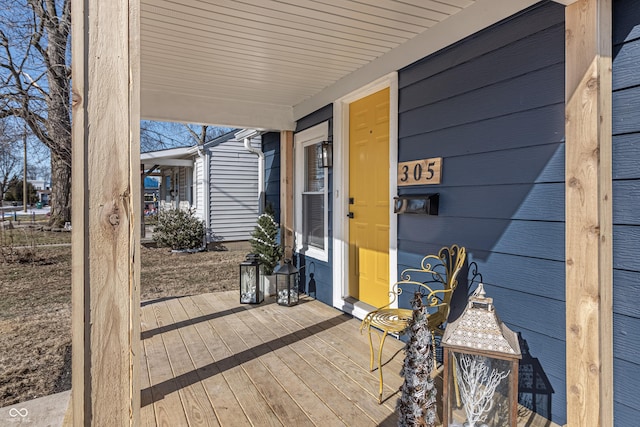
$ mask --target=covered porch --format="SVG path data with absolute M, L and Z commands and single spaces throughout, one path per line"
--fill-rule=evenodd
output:
M 139 266 L 140 205 L 139 124 L 141 118 L 222 125 L 270 131 L 280 135 L 281 222 L 285 246 L 292 247 L 294 224 L 294 132 L 303 130 L 305 118 L 324 108 L 335 108 L 336 126 L 331 135 L 336 146 L 349 138 L 342 121 L 347 111 L 339 109 L 381 82 L 397 95 L 397 71 L 538 3 L 532 0 L 379 1 L 374 6 L 354 1 L 261 2 L 124 0 L 108 4 L 92 0 L 73 2 L 74 127 L 73 218 L 73 414 L 77 424 L 105 425 L 109 422 L 132 425 L 173 412 L 162 407 L 171 394 L 186 418 L 194 406 L 183 395 L 207 394 L 204 379 L 243 371 L 252 394 L 261 396 L 278 424 L 283 406 L 275 400 L 282 385 L 276 378 L 260 392 L 258 380 L 246 372 L 251 363 L 272 372 L 260 358 L 284 351 L 284 339 L 294 339 L 300 332 L 284 331 L 279 343 L 273 320 L 266 329 L 253 328 L 252 342 L 242 341 L 235 329 L 251 324 L 232 324 L 222 332 L 234 331 L 231 342 L 220 336 L 215 350 L 225 349 L 231 353 L 215 355 L 202 339 L 199 349 L 208 361 L 199 367 L 182 332 L 198 332 L 196 319 L 179 317 L 188 298 L 172 313 L 169 300 L 147 314 L 148 306 L 143 307 L 143 331 L 140 341 Z M 564 247 L 566 298 L 559 311 L 567 338 L 560 343 L 569 363 L 559 361 L 569 426 L 610 425 L 613 417 L 613 372 L 611 298 L 611 51 L 611 3 L 603 0 L 559 1 L 565 8 L 565 95 L 564 103 L 566 160 L 562 183 L 566 182 L 566 241 Z M 344 230 L 334 228 L 334 256 L 346 258 Z M 349 198 L 335 190 L 334 218 L 345 217 Z M 316 401 L 302 402 L 287 393 L 293 408 L 298 407 L 306 417 Z M 333 378 L 330 396 L 352 384 L 345 378 Z M 396 145 L 398 117 L 389 120 L 390 147 Z M 154 380 L 152 361 L 165 359 L 162 379 Z M 211 412 L 230 392 L 226 390 L 208 399 Z M 390 157 L 390 190 L 395 190 L 396 158 Z M 373 383 L 376 375 L 368 373 L 366 345 L 360 367 Z M 303 319 L 310 318 L 314 302 L 300 305 Z M 264 308 L 240 308 L 239 314 L 252 316 Z M 150 373 L 150 384 L 140 383 L 139 368 Z M 302 332 L 328 319 L 319 319 L 306 325 L 299 319 Z M 260 356 L 240 367 L 234 366 L 257 351 Z M 278 348 L 264 355 L 257 348 L 271 344 Z M 397 96 L 388 109 L 398 115 Z M 397 253 L 397 241 L 390 241 L 389 252 Z M 211 376 L 205 369 L 221 369 L 221 375 Z M 144 331 L 165 331 L 148 339 Z M 390 282 L 394 281 L 395 264 L 390 262 Z M 172 322 L 190 326 L 172 331 Z M 335 171 L 340 171 L 341 156 L 337 154 Z M 201 312 L 196 317 L 215 316 L 215 312 Z M 150 357 L 142 361 L 141 345 Z M 343 418 L 342 409 L 328 409 Z M 336 273 L 340 287 L 347 282 Z M 171 358 L 176 348 L 183 356 Z M 171 346 L 164 339 L 176 339 Z
M 326 305 L 308 298 L 293 307 L 280 306 L 268 300 L 259 305 L 239 305 L 237 290 L 184 297 L 155 302 L 143 303 L 141 337 L 144 350 L 141 360 L 141 423 L 147 426 L 163 425 L 182 426 L 206 425 L 217 426 L 268 425 L 301 426 L 308 425 L 387 426 L 398 425 L 394 409 L 401 380 L 399 373 L 403 359 L 402 342 L 391 339 L 385 347 L 385 400 L 382 405 L 377 404 L 378 372 L 369 372 L 369 353 L 365 335 L 360 335 L 358 320 Z
M 389 339 L 383 350 L 384 391 L 382 404 L 377 403 L 378 373 L 369 371 L 369 351 L 366 335 L 359 332 L 360 320 L 305 296 L 298 305 L 287 307 L 276 304 L 272 298 L 259 305 L 239 304 L 237 290 L 144 302 L 141 311 L 141 425 L 146 426 L 251 426 L 397 426 L 398 418 L 395 408 L 403 378 L 399 375 L 404 359 L 404 345 L 400 340 Z M 519 412 L 518 426 L 536 427 L 556 425 L 521 407 Z M 440 391 L 441 367 L 436 382 Z M 438 406 L 439 418 L 442 410 L 440 400 Z

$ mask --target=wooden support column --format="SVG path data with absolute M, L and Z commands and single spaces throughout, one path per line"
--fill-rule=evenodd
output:
M 146 208 L 145 196 L 144 192 L 145 186 L 145 180 L 147 176 L 144 170 L 144 164 L 140 164 L 140 202 L 142 207 L 140 213 L 140 234 L 141 238 L 146 238 L 145 214 L 144 212 Z
M 293 206 L 294 202 L 294 161 L 293 144 L 294 140 L 292 131 L 282 131 L 280 137 L 281 172 L 280 187 L 281 223 L 281 228 L 284 235 L 285 257 L 288 258 L 292 257 L 294 241 L 294 210 Z
M 140 216 L 141 212 L 139 126 L 140 119 L 139 48 L 139 0 L 72 0 L 73 139 L 72 196 L 72 290 L 73 370 L 72 386 L 73 426 L 139 426 L 140 393 L 139 382 L 140 325 L 139 290 L 140 261 L 139 256 Z
M 572 427 L 613 426 L 612 277 L 612 79 L 611 75 L 612 55 L 611 0 L 581 0 L 566 7 L 566 315 L 567 425 Z

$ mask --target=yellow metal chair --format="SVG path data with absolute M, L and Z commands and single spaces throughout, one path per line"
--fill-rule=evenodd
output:
M 398 298 L 403 292 L 403 287 L 408 287 L 412 285 L 424 295 L 425 306 L 438 309 L 428 315 L 428 325 L 435 339 L 435 334 L 442 335 L 443 331 L 441 327 L 449 315 L 451 297 L 458 283 L 457 276 L 464 265 L 466 257 L 466 249 L 455 244 L 450 247 L 441 248 L 437 255 L 427 255 L 422 259 L 420 268 L 412 268 L 403 270 L 400 276 L 401 280 L 394 284 L 390 293 L 391 299 L 390 303 L 367 314 L 364 318 L 360 328 L 361 333 L 366 327 L 369 335 L 370 355 L 370 370 L 373 371 L 374 353 L 372 338 L 372 329 L 381 335 L 379 345 L 377 361 L 379 376 L 379 403 L 382 402 L 383 383 L 382 364 L 382 350 L 387 334 L 401 334 L 407 327 L 412 315 L 412 309 L 394 308 L 390 307 L 398 302 Z

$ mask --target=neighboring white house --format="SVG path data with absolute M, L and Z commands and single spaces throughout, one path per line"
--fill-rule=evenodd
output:
M 254 152 L 249 151 L 245 146 L 244 133 L 236 130 L 221 136 L 201 146 L 182 147 L 140 154 L 145 175 L 160 177 L 159 208 L 168 207 L 188 207 L 193 209 L 196 216 L 204 220 L 208 231 L 208 237 L 211 242 L 214 236 L 227 242 L 248 241 L 255 226 L 260 204 L 259 179 L 259 164 L 262 160 L 257 153 L 261 148 L 261 137 L 257 136 L 250 138 L 248 143 Z
M 50 187 L 51 189 L 51 182 L 44 180 L 38 179 L 36 180 L 26 180 L 31 184 L 32 184 L 36 192 L 37 198 L 38 198 L 38 202 L 44 205 L 48 204 L 51 192 Z

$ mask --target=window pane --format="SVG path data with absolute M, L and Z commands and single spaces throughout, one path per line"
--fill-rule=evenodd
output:
M 306 245 L 324 249 L 324 238 L 325 234 L 324 225 L 324 194 L 303 194 L 303 244 Z
M 312 192 L 323 191 L 324 187 L 324 168 L 322 168 L 322 160 L 321 143 L 316 144 L 305 147 L 305 164 L 306 168 L 305 173 L 305 192 Z

